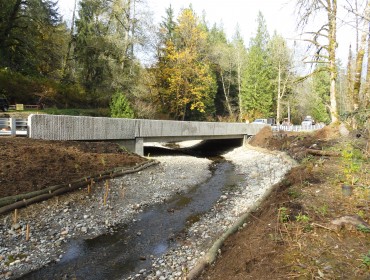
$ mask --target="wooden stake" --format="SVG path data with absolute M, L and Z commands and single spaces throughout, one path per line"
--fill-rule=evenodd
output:
M 109 184 L 107 180 L 105 183 L 105 192 L 104 196 L 103 205 L 105 206 L 107 201 L 109 190 Z
M 27 224 L 26 229 L 26 241 L 28 241 L 29 240 L 30 228 L 29 224 Z
M 87 187 L 88 194 L 90 194 L 91 190 L 91 187 L 89 183 Z
M 15 225 L 17 223 L 18 215 L 18 209 L 15 209 L 14 214 L 13 221 Z

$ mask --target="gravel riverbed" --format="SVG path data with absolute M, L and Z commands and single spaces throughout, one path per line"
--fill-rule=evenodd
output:
M 146 206 L 162 202 L 176 193 L 186 192 L 191 187 L 207 180 L 212 175 L 208 166 L 212 163 L 209 159 L 186 156 L 161 156 L 153 158 L 160 163 L 139 172 L 93 185 L 89 194 L 85 189 L 58 197 L 18 210 L 18 219 L 14 222 L 14 212 L 0 216 L 0 279 L 15 279 L 21 275 L 50 263 L 59 261 L 63 256 L 66 243 L 73 238 L 91 238 L 113 230 L 116 225 L 134 220 L 137 213 L 144 211 Z M 259 199 L 275 184 L 279 182 L 295 163 L 283 155 L 244 147 L 240 147 L 224 155 L 224 158 L 232 162 L 241 176 L 241 182 L 231 190 L 225 190 L 213 208 L 187 229 L 185 240 L 158 259 L 153 259 L 152 268 L 131 276 L 129 279 L 183 279 L 194 267 L 217 239 L 221 235 L 236 222 L 241 215 L 249 210 L 255 201 Z M 26 241 L 27 224 L 29 228 L 29 240 Z

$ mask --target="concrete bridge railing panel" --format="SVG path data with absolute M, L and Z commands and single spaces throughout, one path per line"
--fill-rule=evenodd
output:
M 128 119 L 106 118 L 71 116 L 39 115 L 30 115 L 28 120 L 29 126 L 29 138 L 52 140 L 100 140 L 123 139 L 135 139 L 135 134 L 136 120 Z
M 30 137 L 33 138 L 56 140 L 104 140 L 123 139 L 172 137 L 213 136 L 254 135 L 265 125 L 256 124 L 234 123 L 200 122 L 180 121 L 158 120 L 150 120 L 111 118 L 68 116 L 42 115 L 32 115 L 29 117 Z
M 50 140 L 111 140 L 118 141 L 128 149 L 142 155 L 143 145 L 144 141 L 180 141 L 194 139 L 222 139 L 243 138 L 247 135 L 255 135 L 264 125 L 255 124 L 235 123 L 201 122 L 180 121 L 158 120 L 130 119 L 93 117 L 66 116 L 44 115 L 31 115 L 28 120 L 29 136 L 31 138 Z

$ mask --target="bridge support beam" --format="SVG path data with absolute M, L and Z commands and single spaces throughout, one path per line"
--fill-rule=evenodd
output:
M 243 140 L 243 145 L 246 145 L 249 141 L 252 136 L 250 135 L 244 135 Z
M 112 142 L 114 142 L 123 147 L 124 147 L 124 149 L 130 152 L 135 153 L 141 156 L 144 156 L 144 138 L 134 138 L 136 139 L 128 140 L 117 140 Z
M 144 138 L 135 138 L 135 150 L 134 152 L 139 155 L 142 156 L 144 156 Z

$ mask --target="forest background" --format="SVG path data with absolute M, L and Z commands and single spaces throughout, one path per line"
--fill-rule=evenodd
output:
M 76 3 L 69 25 L 58 11 L 58 0 L 0 0 L 0 94 L 8 98 L 10 103 L 39 104 L 54 108 L 93 108 L 94 115 L 135 118 L 222 121 L 251 121 L 256 118 L 275 118 L 278 122 L 287 117 L 294 123 L 300 123 L 305 115 L 310 115 L 319 122 L 329 123 L 344 119 L 354 126 L 364 127 L 368 121 L 369 105 L 370 73 L 368 60 L 370 7 L 367 1 L 307 0 L 298 0 L 296 7 L 297 20 L 294 24 L 301 29 L 306 48 L 290 47 L 285 38 L 276 32 L 269 34 L 264 16 L 261 12 L 256 15 L 257 28 L 248 42 L 244 40 L 237 26 L 231 39 L 226 36 L 221 22 L 209 24 L 206 12 L 197 16 L 192 6 L 176 11 L 169 5 L 160 24 L 154 24 L 144 0 L 82 0 Z M 356 42 L 348 51 L 348 59 L 345 66 L 336 56 L 338 23 L 351 25 L 355 31 Z M 143 54 L 152 57 L 151 63 L 142 63 Z M 346 14 L 346 24 L 338 18 L 338 12 Z

